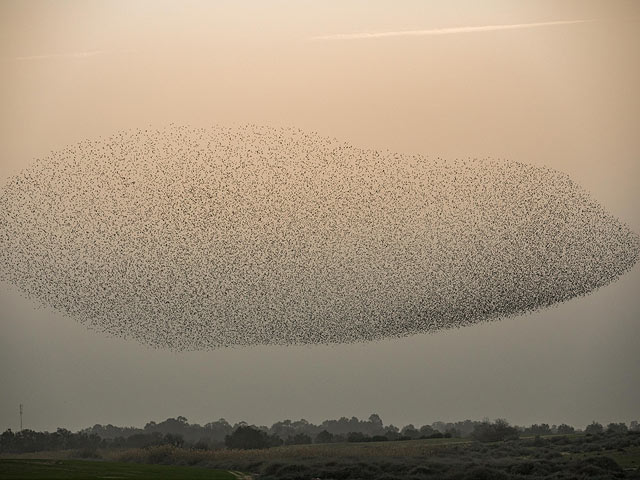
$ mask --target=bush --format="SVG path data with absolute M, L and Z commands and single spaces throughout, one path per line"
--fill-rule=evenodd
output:
M 608 472 L 622 472 L 622 469 L 617 462 L 613 459 L 609 457 L 605 456 L 594 456 L 582 460 L 581 464 L 592 465 Z
M 530 475 L 534 472 L 535 468 L 535 464 L 531 461 L 527 461 L 513 465 L 509 469 L 511 473 L 522 475 Z
M 436 473 L 438 473 L 432 469 L 426 466 L 417 466 L 412 469 L 409 473 L 413 475 L 430 475 Z
M 533 442 L 533 446 L 537 447 L 541 447 L 546 445 L 548 442 L 544 439 L 539 436 L 541 435 L 536 435 Z

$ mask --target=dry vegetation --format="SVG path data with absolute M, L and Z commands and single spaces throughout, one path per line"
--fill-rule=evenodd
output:
M 492 443 L 484 443 L 461 439 L 440 439 L 393 442 L 299 445 L 256 450 L 193 450 L 166 446 L 103 452 L 105 459 L 128 462 L 207 466 L 221 469 L 251 472 L 255 478 L 267 480 L 330 479 L 361 479 L 388 480 L 441 478 L 448 479 L 534 479 L 550 478 L 559 479 L 580 478 L 611 479 L 640 478 L 640 433 L 621 434 L 575 435 L 541 437 L 532 437 Z
M 432 456 L 437 451 L 452 445 L 471 443 L 469 439 L 452 439 L 419 440 L 398 442 L 378 442 L 300 445 L 285 446 L 256 450 L 229 449 L 201 450 L 183 449 L 165 445 L 150 448 L 132 449 L 121 451 L 110 451 L 106 456 L 111 459 L 121 461 L 136 461 L 141 462 L 150 457 L 161 457 L 182 464 L 194 464 L 202 462 L 261 462 L 284 458 L 289 459 L 346 458 L 372 458 L 389 457 L 396 458 Z
M 165 445 L 134 449 L 100 449 L 93 452 L 96 458 L 108 462 L 119 462 L 207 467 L 229 471 L 249 472 L 255 480 L 364 479 L 368 480 L 489 479 L 640 479 L 640 433 L 632 432 L 621 433 L 606 432 L 597 434 L 582 434 L 527 437 L 505 441 L 486 443 L 465 439 L 448 438 L 385 442 L 347 443 L 296 445 L 250 450 L 219 449 L 213 450 L 201 450 Z M 79 458 L 88 452 L 80 450 L 10 454 L 14 458 Z

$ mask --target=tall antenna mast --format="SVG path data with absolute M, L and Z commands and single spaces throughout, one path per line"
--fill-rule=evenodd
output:
M 23 404 L 21 404 L 19 405 L 20 419 L 20 431 L 24 430 L 23 429 Z

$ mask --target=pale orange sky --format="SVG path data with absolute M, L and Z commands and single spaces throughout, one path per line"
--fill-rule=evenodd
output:
M 21 2 L 0 3 L 0 185 L 38 157 L 78 141 L 136 127 L 173 123 L 195 125 L 259 123 L 272 126 L 291 125 L 348 141 L 354 145 L 452 158 L 491 156 L 551 167 L 569 174 L 609 211 L 640 232 L 640 138 L 637 133 L 640 122 L 640 3 L 633 1 L 539 1 L 377 2 Z M 14 411 L 22 401 L 35 428 L 82 427 L 95 423 L 136 424 L 177 414 L 202 422 L 220 417 L 266 424 L 290 416 L 315 420 L 344 415 L 367 416 L 374 411 L 393 424 L 503 416 L 516 422 L 587 423 L 593 419 L 627 421 L 640 418 L 639 358 L 632 338 L 640 337 L 638 290 L 640 279 L 637 267 L 618 282 L 586 298 L 534 314 L 462 330 L 358 346 L 240 349 L 184 354 L 149 351 L 130 342 L 104 338 L 55 313 L 34 308 L 6 284 L 0 290 L 0 384 L 7 387 L 0 400 L 0 430 L 14 425 Z M 372 33 L 538 23 L 577 20 L 594 21 L 516 29 L 417 36 L 322 40 L 313 37 L 337 34 Z M 469 392 L 486 391 L 481 400 Z M 262 391 L 253 401 L 249 392 Z

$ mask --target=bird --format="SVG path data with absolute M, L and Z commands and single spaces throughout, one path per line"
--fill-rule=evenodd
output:
M 637 263 L 640 247 L 639 235 L 610 213 L 567 175 L 550 168 L 497 158 L 444 158 L 367 148 L 298 128 L 257 125 L 195 127 L 175 124 L 124 130 L 65 146 L 44 155 L 9 180 L 0 193 L 0 279 L 16 285 L 25 297 L 67 315 L 100 334 L 128 339 L 153 348 L 176 350 L 207 350 L 240 346 L 360 343 L 425 334 L 513 317 L 583 296 L 614 281 Z

